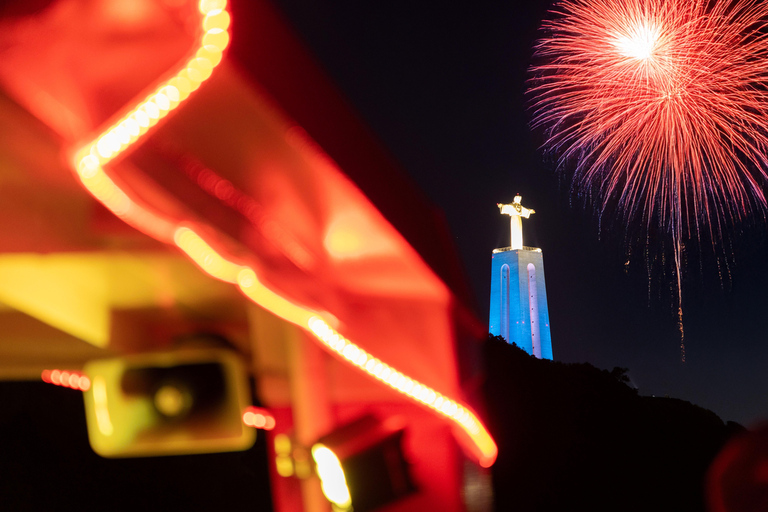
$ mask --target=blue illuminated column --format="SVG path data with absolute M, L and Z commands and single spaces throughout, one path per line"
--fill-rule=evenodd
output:
M 514 343 L 529 353 L 539 358 L 553 359 L 542 255 L 541 249 L 525 247 L 521 249 L 504 248 L 494 250 L 492 260 L 491 294 L 489 330 L 492 335 L 501 335 L 510 343 Z

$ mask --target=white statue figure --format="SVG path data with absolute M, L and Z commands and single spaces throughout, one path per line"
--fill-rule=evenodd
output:
M 505 214 L 510 215 L 511 225 L 511 250 L 523 249 L 522 218 L 529 218 L 531 214 L 535 213 L 534 209 L 529 209 L 522 206 L 521 201 L 522 199 L 520 195 L 516 195 L 511 204 L 504 204 L 496 203 L 500 210 L 501 214 Z

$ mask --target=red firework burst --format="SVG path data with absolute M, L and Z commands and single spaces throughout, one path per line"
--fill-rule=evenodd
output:
M 573 168 L 573 188 L 599 205 L 601 215 L 614 204 L 626 223 L 641 218 L 648 232 L 660 229 L 671 236 L 674 255 L 682 360 L 686 359 L 683 339 L 681 281 L 681 241 L 706 229 L 711 240 L 722 239 L 725 227 L 753 210 L 767 207 L 762 186 L 768 178 L 768 5 L 760 0 L 562 0 L 543 27 L 548 36 L 537 44 L 536 57 L 542 62 L 534 66 L 530 91 L 535 111 L 533 125 L 546 128 L 546 147 L 558 156 L 560 168 Z
M 768 135 L 768 3 L 754 0 L 565 0 L 557 4 L 551 20 L 543 23 L 547 37 L 538 42 L 530 90 L 533 99 L 534 125 L 546 128 L 546 147 L 558 156 L 560 167 L 573 170 L 575 189 L 605 207 L 612 203 L 620 208 L 626 222 L 641 217 L 648 226 L 659 227 L 672 234 L 679 271 L 681 238 L 707 228 L 714 240 L 722 236 L 723 222 L 738 220 L 753 209 L 767 206 L 762 187 L 766 180 Z

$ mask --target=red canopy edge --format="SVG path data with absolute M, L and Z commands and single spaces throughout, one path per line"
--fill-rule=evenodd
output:
M 277 282 L 282 278 L 273 276 L 271 281 L 262 281 L 259 265 L 247 256 L 248 244 L 238 244 L 216 224 L 173 205 L 173 201 L 157 201 L 155 192 L 140 191 L 125 184 L 131 177 L 122 170 L 131 167 L 121 162 L 143 137 L 168 114 L 179 106 L 212 72 L 228 43 L 226 11 L 218 12 L 221 1 L 201 1 L 203 39 L 184 65 L 172 71 L 143 99 L 126 108 L 103 130 L 77 152 L 73 160 L 76 173 L 87 190 L 100 202 L 129 224 L 163 242 L 175 244 L 210 275 L 238 286 L 249 299 L 312 334 L 324 347 L 344 361 L 452 422 L 464 433 L 469 443 L 464 443 L 483 466 L 490 466 L 495 459 L 497 448 L 484 426 L 469 408 L 452 398 L 392 367 L 340 333 L 355 332 L 352 320 L 339 327 L 338 317 L 322 309 L 322 299 L 315 303 L 304 295 L 299 301 Z M 285 83 L 300 84 L 307 77 L 295 76 L 273 81 L 267 76 L 255 76 L 290 116 L 309 126 L 311 141 L 318 133 L 321 146 L 337 150 L 333 156 L 342 168 L 355 170 L 350 175 L 372 203 L 380 204 L 370 197 L 379 195 L 384 215 L 371 226 L 384 232 L 395 242 L 398 238 L 387 230 L 389 218 L 400 229 L 408 232 L 407 240 L 434 240 L 434 233 L 420 237 L 419 229 L 430 228 L 435 222 L 405 222 L 402 211 L 393 206 L 401 200 L 434 221 L 433 213 L 422 199 L 395 174 L 388 184 L 397 188 L 399 196 L 376 180 L 369 180 L 364 170 L 366 161 L 392 165 L 390 159 L 364 137 L 351 143 L 323 136 L 340 132 L 334 129 L 322 130 L 318 126 L 325 114 L 296 104 L 302 94 L 289 94 Z M 395 247 L 412 265 L 404 271 L 425 275 L 425 289 L 432 289 L 431 298 L 438 303 L 456 294 L 442 295 L 439 282 L 431 281 L 429 267 L 421 268 L 408 245 Z M 438 274 L 454 276 L 449 259 L 444 258 L 445 246 L 430 243 L 419 252 L 430 262 L 449 261 Z M 284 58 L 297 51 L 284 29 L 278 28 L 275 34 L 264 31 L 265 36 L 281 42 L 271 47 L 287 48 Z M 357 123 L 344 106 L 331 101 L 325 106 L 338 114 L 344 132 Z M 269 27 L 283 27 L 264 3 L 261 20 Z M 348 186 L 331 169 L 329 173 L 339 190 Z M 449 323 L 454 302 L 447 299 L 442 306 L 448 313 L 444 321 Z M 346 153 L 340 149 L 340 145 L 364 148 L 359 153 Z M 312 83 L 321 88 L 329 87 L 322 77 L 315 76 Z M 365 208 L 366 215 L 375 217 L 376 208 L 369 202 Z M 333 246 L 327 234 L 323 240 L 326 249 Z M 449 382 L 447 392 L 454 396 L 456 391 Z M 279 245 L 281 238 L 277 234 L 273 241 Z M 105 167 L 116 167 L 107 174 Z M 397 201 L 382 199 L 397 196 Z M 353 190 L 345 198 L 354 198 Z

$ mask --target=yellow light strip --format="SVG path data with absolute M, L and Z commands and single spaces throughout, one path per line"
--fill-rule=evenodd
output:
M 473 413 L 455 401 L 412 379 L 364 351 L 339 334 L 314 312 L 291 302 L 262 284 L 252 268 L 237 264 L 223 257 L 198 233 L 188 226 L 177 223 L 140 205 L 104 172 L 104 166 L 137 142 L 166 115 L 176 108 L 211 75 L 229 41 L 228 29 L 230 18 L 226 10 L 226 0 L 201 0 L 199 4 L 202 20 L 203 35 L 197 52 L 174 77 L 163 83 L 127 114 L 78 152 L 74 162 L 74 167 L 83 185 L 94 197 L 127 223 L 158 240 L 176 245 L 207 273 L 217 279 L 236 284 L 250 300 L 289 322 L 309 331 L 321 342 L 348 362 L 399 392 L 434 410 L 460 426 L 470 437 L 480 451 L 479 463 L 485 467 L 492 465 L 498 452 L 494 441 Z M 111 430 L 108 416 L 99 420 L 100 429 L 104 421 L 104 430 Z
M 470 437 L 482 453 L 479 461 L 482 466 L 489 467 L 495 460 L 497 453 L 497 447 L 491 436 L 473 413 L 459 403 L 398 371 L 342 336 L 314 312 L 293 303 L 263 285 L 252 268 L 245 266 L 238 266 L 228 262 L 198 235 L 188 228 L 183 228 L 192 236 L 199 240 L 193 261 L 222 261 L 240 270 L 237 276 L 237 283 L 244 294 L 254 302 L 287 321 L 307 330 L 332 351 L 348 362 L 386 385 L 448 418 L 462 428 Z M 204 271 L 211 273 L 208 267 L 198 263 Z M 222 279 L 221 275 L 213 276 Z
M 314 316 L 309 321 L 308 326 L 311 332 L 330 349 L 352 364 L 388 386 L 450 419 L 460 426 L 473 440 L 483 455 L 479 463 L 485 467 L 492 465 L 497 455 L 497 447 L 491 436 L 474 414 L 459 403 L 398 371 L 359 347 L 338 333 L 321 318 Z
M 207 273 L 212 276 L 223 281 L 235 284 L 238 282 L 238 277 L 240 273 L 245 267 L 232 263 L 222 257 L 215 251 L 194 231 L 190 228 L 183 226 L 176 228 L 174 235 L 174 243 Z
M 229 43 L 228 29 L 231 18 L 226 10 L 226 0 L 200 0 L 199 9 L 203 16 L 202 25 L 203 33 L 198 50 L 172 78 L 162 83 L 133 109 L 116 122 L 90 143 L 77 152 L 74 163 L 74 167 L 82 183 L 93 196 L 119 217 L 138 229 L 155 238 L 168 243 L 174 236 L 174 226 L 161 216 L 137 204 L 104 172 L 103 167 L 134 144 L 162 119 L 175 109 L 210 76 L 213 70 L 221 61 L 223 52 Z
M 252 269 L 246 267 L 240 273 L 238 277 L 238 284 L 242 292 L 252 301 L 268 310 L 275 315 L 287 321 L 306 329 L 309 321 L 316 313 L 297 305 L 271 290 L 260 282 Z

